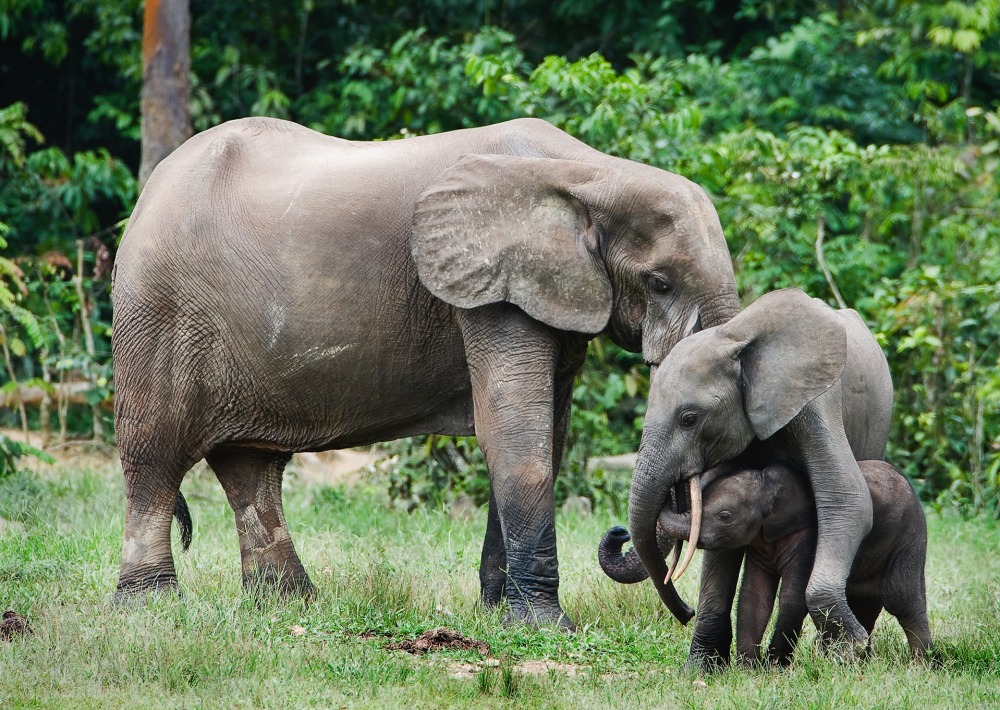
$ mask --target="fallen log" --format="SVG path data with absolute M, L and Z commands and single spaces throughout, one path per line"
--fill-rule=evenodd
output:
M 19 386 L 8 392 L 0 392 L 0 407 L 16 408 L 20 405 L 31 406 L 40 406 L 47 398 L 52 402 L 65 401 L 71 404 L 79 404 L 90 405 L 87 394 L 95 388 L 93 384 L 86 382 L 70 382 L 52 385 L 51 393 L 44 388 L 36 386 Z M 97 404 L 102 409 L 113 409 L 113 395 Z

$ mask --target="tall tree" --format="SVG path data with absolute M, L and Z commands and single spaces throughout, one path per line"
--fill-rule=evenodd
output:
M 142 95 L 141 160 L 139 174 L 140 189 L 158 163 L 192 134 L 189 79 L 190 65 L 190 21 L 189 0 L 146 0 L 144 14 L 143 41 L 143 84 Z

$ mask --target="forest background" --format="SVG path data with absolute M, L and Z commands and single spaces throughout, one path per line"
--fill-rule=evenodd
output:
M 969 515 L 1000 515 L 1000 0 L 624 0 L 371 2 L 308 0 L 289 2 L 191 0 L 191 111 L 195 131 L 244 115 L 274 115 L 353 140 L 396 139 L 530 116 L 544 118 L 600 150 L 683 174 L 708 189 L 721 216 L 744 305 L 768 290 L 795 285 L 831 304 L 855 308 L 875 332 L 889 359 L 897 392 L 888 458 L 910 476 L 925 502 Z M 142 7 L 140 0 L 0 0 L 0 343 L 3 357 L 0 425 L 34 430 L 36 446 L 87 436 L 111 443 L 110 268 L 122 229 L 138 194 Z M 587 467 L 593 456 L 636 450 L 649 374 L 638 357 L 597 339 L 575 390 L 572 429 L 558 496 L 582 495 L 619 510 L 628 487 L 628 474 Z M 481 503 L 487 492 L 484 466 L 471 439 L 425 437 L 390 443 L 389 493 L 406 507 L 439 503 L 463 491 Z M 0 434 L 0 476 L 30 449 Z M 44 394 L 40 408 L 18 404 L 33 389 Z

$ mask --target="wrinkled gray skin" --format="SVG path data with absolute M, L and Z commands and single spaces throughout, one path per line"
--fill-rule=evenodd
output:
M 205 457 L 225 490 L 237 520 L 245 586 L 308 593 L 312 586 L 292 544 L 281 506 L 282 470 L 293 452 L 356 446 L 423 433 L 476 434 L 490 468 L 491 494 L 480 576 L 483 601 L 493 606 L 507 598 L 514 620 L 572 625 L 559 606 L 553 490 L 568 422 L 572 383 L 591 337 L 602 332 L 655 365 L 688 332 L 727 321 L 739 310 L 732 267 L 716 212 L 704 191 L 678 175 L 597 152 L 543 121 L 533 119 L 400 141 L 357 143 L 326 136 L 285 121 L 257 118 L 230 122 L 193 137 L 159 165 L 141 194 L 116 257 L 113 345 L 116 377 L 116 430 L 126 482 L 127 507 L 118 597 L 177 585 L 169 538 L 170 517 L 183 475 L 196 461 Z
M 783 464 L 773 464 L 761 470 L 746 469 L 715 476 L 715 470 L 702 475 L 703 521 L 697 547 L 707 550 L 745 550 L 744 570 L 737 608 L 736 646 L 739 660 L 744 666 L 764 662 L 789 665 L 807 612 L 805 591 L 814 558 L 816 539 L 816 514 L 811 491 L 805 477 Z M 847 603 L 869 635 L 883 607 L 899 620 L 915 658 L 925 658 L 932 643 L 927 615 L 924 571 L 927 539 L 925 516 L 911 485 L 892 465 L 882 461 L 863 461 L 859 464 L 872 498 L 873 528 L 859 546 L 846 587 Z M 645 572 L 636 556 L 620 554 L 624 529 L 615 528 L 606 535 L 599 550 L 602 566 L 616 580 L 630 583 Z M 690 515 L 663 508 L 657 523 L 661 549 L 668 549 L 674 540 L 690 537 Z M 777 595 L 778 613 L 771 641 L 765 649 L 761 644 Z
M 809 611 L 825 638 L 846 640 L 844 652 L 850 655 L 866 647 L 867 633 L 847 604 L 845 586 L 858 545 L 871 528 L 871 499 L 857 460 L 883 460 L 892 409 L 892 385 L 885 356 L 855 311 L 836 311 L 795 288 L 765 294 L 725 325 L 694 334 L 671 351 L 653 377 L 644 429 L 629 498 L 629 526 L 634 547 L 665 602 L 669 591 L 662 581 L 667 570 L 655 536 L 656 521 L 674 485 L 723 462 L 764 452 L 766 462 L 785 463 L 806 473 L 815 495 L 818 523 L 816 559 L 805 593 Z M 702 665 L 717 655 L 728 656 L 732 635 L 729 617 L 743 551 L 717 551 L 704 555 L 701 591 L 689 665 Z

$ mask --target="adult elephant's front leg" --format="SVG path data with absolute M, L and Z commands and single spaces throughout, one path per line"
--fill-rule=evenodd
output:
M 848 658 L 862 652 L 867 647 L 868 635 L 849 607 L 846 596 L 846 585 L 857 549 L 872 527 L 872 506 L 870 492 L 844 434 L 828 427 L 825 423 L 835 418 L 828 415 L 805 420 L 799 424 L 798 440 L 804 442 L 802 454 L 815 499 L 818 526 L 815 559 L 806 589 L 806 600 L 811 617 L 824 638 L 845 641 L 843 651 Z
M 494 493 L 491 486 L 488 507 L 487 527 L 482 550 L 480 571 L 481 599 L 486 608 L 493 608 L 501 604 L 505 598 L 507 573 L 507 562 L 505 544 Z
M 502 303 L 460 312 L 472 384 L 476 433 L 489 468 L 491 488 L 506 552 L 507 578 L 504 588 L 512 619 L 534 625 L 554 623 L 569 627 L 574 626 L 562 610 L 558 598 L 559 581 L 554 518 L 553 464 L 553 399 L 555 372 L 559 354 L 559 341 L 547 327 L 529 318 L 520 310 Z M 484 599 L 491 590 L 484 589 Z

